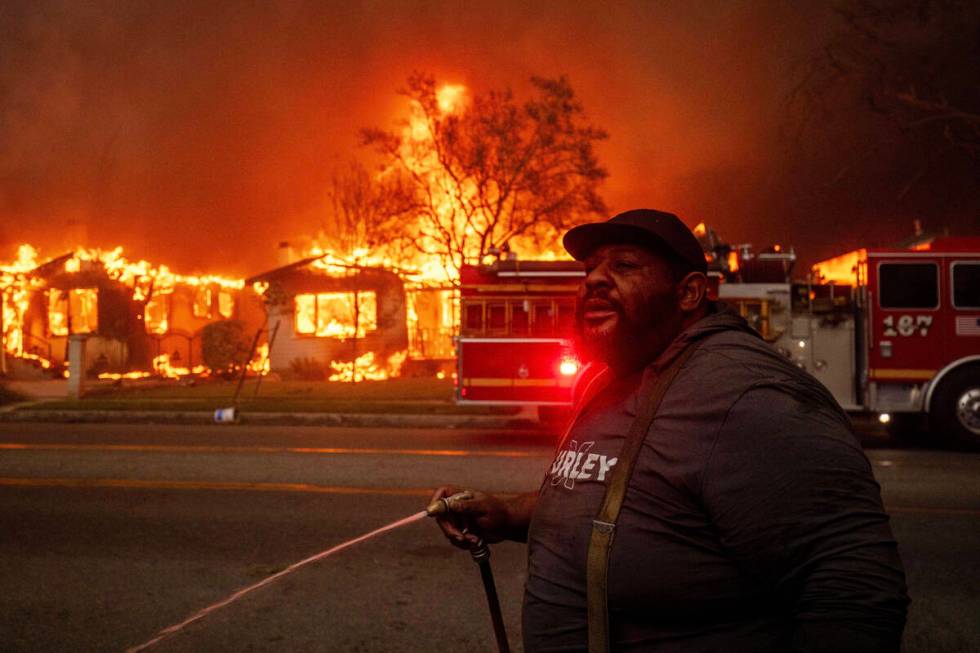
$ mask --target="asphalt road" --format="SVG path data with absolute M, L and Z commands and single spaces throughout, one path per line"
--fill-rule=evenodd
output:
M 534 489 L 548 463 L 554 442 L 542 434 L 452 430 L 395 430 L 311 428 L 0 424 L 0 651 L 121 651 L 151 639 L 158 631 L 302 559 L 421 510 L 432 487 L 447 481 L 509 493 Z M 494 651 L 479 572 L 467 553 L 449 548 L 429 520 L 422 519 L 310 564 L 191 625 L 149 650 L 162 651 Z M 870 432 L 866 443 L 905 559 L 913 601 L 904 646 L 908 653 L 980 651 L 980 455 L 919 448 L 896 448 Z M 519 651 L 520 607 L 525 555 L 521 544 L 496 544 L 492 559 L 512 645 Z

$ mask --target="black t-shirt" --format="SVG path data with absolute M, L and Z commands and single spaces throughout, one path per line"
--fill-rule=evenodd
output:
M 721 554 L 718 538 L 698 500 L 683 489 L 686 469 L 671 464 L 668 452 L 657 453 L 644 446 L 615 533 L 609 568 L 611 636 L 621 650 L 711 650 L 712 642 L 724 642 L 723 650 L 738 650 L 739 629 L 748 628 L 752 635 L 745 650 L 778 651 L 789 635 L 785 619 L 779 619 L 777 605 L 761 611 L 755 601 L 746 615 L 746 597 L 759 597 L 763 593 L 742 577 L 734 562 Z M 583 651 L 587 649 L 586 564 L 592 521 L 602 503 L 607 479 L 637 412 L 639 375 L 608 387 L 580 419 L 558 452 L 542 487 L 529 532 L 529 565 L 524 607 L 524 636 L 526 651 Z
M 675 380 L 640 451 L 615 532 L 609 563 L 610 632 L 615 651 L 674 651 L 897 651 L 907 602 L 901 565 L 871 470 L 845 419 L 824 390 L 763 349 L 762 344 L 743 343 L 738 335 L 715 338 L 717 345 L 735 339 L 737 358 L 756 356 L 752 367 L 715 347 L 703 347 Z M 608 386 L 580 416 L 546 474 L 528 532 L 528 571 L 522 620 L 526 651 L 587 651 L 586 562 L 591 529 L 624 440 L 637 411 L 639 388 L 649 388 L 652 368 Z M 735 378 L 735 389 L 711 379 Z

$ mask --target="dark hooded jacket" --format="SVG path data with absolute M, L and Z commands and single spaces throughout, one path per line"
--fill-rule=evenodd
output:
M 872 470 L 842 410 L 821 384 L 770 347 L 734 312 L 722 308 L 684 331 L 653 364 L 630 378 L 615 380 L 589 402 L 561 445 L 543 484 L 529 531 L 529 561 L 523 624 L 526 651 L 583 651 L 587 650 L 586 557 L 592 520 L 598 512 L 609 476 L 641 399 L 658 373 L 690 343 L 698 344 L 665 395 L 639 455 L 618 522 L 609 564 L 610 628 L 615 651 L 898 651 L 908 602 L 902 566 Z

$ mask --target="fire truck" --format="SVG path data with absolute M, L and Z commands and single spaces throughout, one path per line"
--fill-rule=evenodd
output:
M 584 274 L 583 266 L 577 261 L 543 261 L 503 259 L 491 265 L 462 267 L 460 274 L 460 334 L 457 339 L 457 371 L 456 400 L 461 403 L 505 404 L 550 407 L 566 407 L 571 405 L 571 388 L 581 365 L 574 354 L 572 341 L 576 293 Z
M 980 238 L 942 238 L 912 249 L 864 248 L 815 264 L 804 282 L 791 280 L 795 253 L 774 248 L 754 254 L 749 248 L 708 248 L 710 295 L 732 305 L 777 350 L 821 381 L 848 412 L 875 414 L 883 424 L 907 423 L 910 418 L 928 417 L 933 431 L 970 448 L 980 448 Z M 487 266 L 466 266 L 461 273 L 461 331 L 457 341 L 457 402 L 568 407 L 572 388 L 580 366 L 573 349 L 574 295 L 584 273 L 578 262 L 502 260 Z
M 794 286 L 788 331 L 777 345 L 792 352 L 792 358 L 826 384 L 845 409 L 875 412 L 885 424 L 897 417 L 928 417 L 933 431 L 967 447 L 980 448 L 980 238 L 943 238 L 932 240 L 913 249 L 883 248 L 859 249 L 812 266 L 811 284 Z

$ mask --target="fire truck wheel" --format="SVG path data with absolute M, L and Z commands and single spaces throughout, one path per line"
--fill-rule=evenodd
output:
M 974 450 L 980 450 L 980 365 L 970 365 L 953 371 L 944 378 L 936 390 L 932 400 L 930 415 L 931 421 L 935 428 L 939 429 L 944 437 L 951 439 L 956 445 Z

